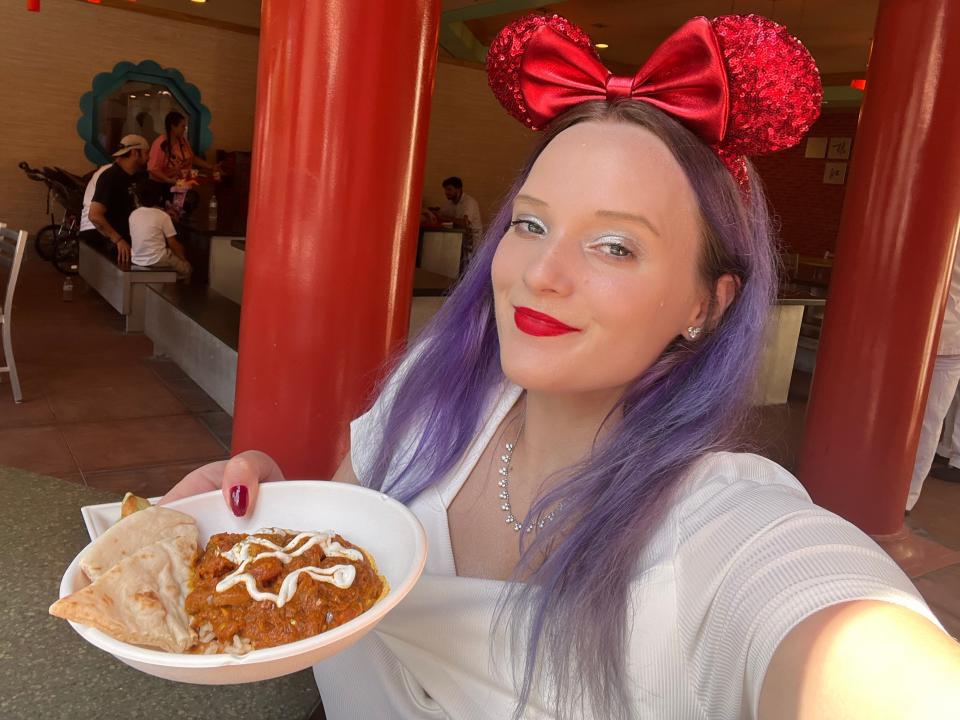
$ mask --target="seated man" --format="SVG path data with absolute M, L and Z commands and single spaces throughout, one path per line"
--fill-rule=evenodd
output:
M 127 264 L 130 260 L 130 234 L 128 220 L 131 213 L 136 207 L 134 186 L 146 166 L 149 147 L 147 141 L 139 135 L 127 135 L 122 138 L 120 146 L 113 155 L 115 159 L 113 163 L 97 171 L 91 179 L 84 194 L 84 204 L 81 218 L 80 237 L 97 248 L 114 250 L 118 264 Z
M 447 203 L 439 212 L 441 219 L 453 221 L 455 226 L 468 228 L 479 240 L 483 230 L 478 202 L 471 196 L 464 193 L 462 179 L 454 176 L 445 179 L 442 184 Z
M 186 257 L 185 249 L 178 240 L 174 226 L 170 216 L 163 208 L 164 202 L 163 192 L 157 184 L 147 179 L 138 184 L 136 192 L 141 206 L 133 211 L 128 219 L 132 243 L 132 264 L 142 267 L 165 266 L 173 268 L 177 273 L 178 281 L 187 282 L 192 272 L 192 268 Z
M 463 246 L 460 263 L 462 272 L 474 251 L 482 239 L 483 231 L 482 222 L 478 203 L 473 197 L 463 192 L 463 183 L 461 178 L 454 176 L 445 179 L 442 184 L 447 203 L 439 212 L 440 218 L 444 220 L 453 221 L 454 226 L 465 228 L 466 232 L 463 239 Z

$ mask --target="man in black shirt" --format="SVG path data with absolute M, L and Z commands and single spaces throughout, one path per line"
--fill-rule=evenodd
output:
M 149 152 L 147 141 L 139 135 L 128 135 L 122 138 L 120 146 L 114 154 L 115 162 L 98 171 L 91 180 L 84 197 L 84 211 L 81 223 L 81 237 L 92 244 L 102 247 L 114 246 L 118 264 L 128 264 L 130 259 L 129 215 L 137 206 L 134 189 L 146 166 Z

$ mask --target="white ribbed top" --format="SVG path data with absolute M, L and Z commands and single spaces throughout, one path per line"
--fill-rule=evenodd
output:
M 652 718 L 755 718 L 764 672 L 778 644 L 793 627 L 816 610 L 850 599 L 878 599 L 906 606 L 937 622 L 907 577 L 874 542 L 848 522 L 814 505 L 798 481 L 776 464 L 751 454 L 715 453 L 699 462 L 683 485 L 672 510 L 639 559 L 627 660 L 637 716 Z M 369 718 L 488 720 L 509 718 L 515 704 L 509 659 L 498 639 L 491 643 L 491 619 L 503 582 L 457 577 L 445 512 L 521 390 L 507 385 L 493 402 L 483 429 L 464 459 L 441 484 L 423 493 L 410 506 L 426 527 L 430 551 L 425 573 L 410 595 L 371 633 L 355 645 L 314 668 L 329 720 L 365 720 Z M 351 425 L 352 462 L 359 479 L 365 478 L 380 431 L 384 400 Z M 551 718 L 535 698 L 526 716 L 533 718 Z

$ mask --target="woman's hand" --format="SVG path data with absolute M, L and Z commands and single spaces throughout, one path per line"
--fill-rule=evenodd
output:
M 268 455 L 259 451 L 245 451 L 228 460 L 211 463 L 197 469 L 187 475 L 165 495 L 160 499 L 159 504 L 164 504 L 174 500 L 217 489 L 221 490 L 227 504 L 236 516 L 242 517 L 256 504 L 259 482 L 280 481 L 285 479 L 277 463 Z

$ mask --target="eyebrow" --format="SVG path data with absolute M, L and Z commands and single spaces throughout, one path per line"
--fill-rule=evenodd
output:
M 637 223 L 645 226 L 656 235 L 660 237 L 660 232 L 652 222 L 644 216 L 621 211 L 605 210 L 599 210 L 594 213 L 598 217 L 613 220 L 618 220 Z M 519 194 L 515 197 L 515 201 L 524 201 L 538 206 L 547 207 L 548 203 L 540 199 L 524 194 Z
M 515 201 L 525 201 L 537 205 L 542 206 L 546 206 L 549 204 L 544 201 L 525 194 L 519 194 L 515 197 Z
M 595 213 L 596 216 L 608 219 L 625 221 L 637 223 L 645 226 L 656 235 L 660 236 L 659 231 L 651 221 L 644 216 L 620 211 L 600 210 Z

